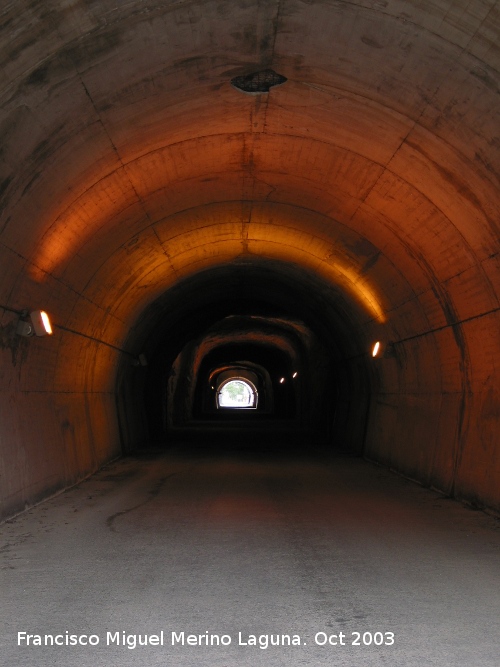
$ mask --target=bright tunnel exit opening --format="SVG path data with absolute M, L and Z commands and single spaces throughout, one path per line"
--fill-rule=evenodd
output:
M 247 380 L 240 378 L 231 378 L 222 384 L 218 390 L 217 399 L 217 408 L 250 409 L 257 407 L 258 393 L 254 385 Z

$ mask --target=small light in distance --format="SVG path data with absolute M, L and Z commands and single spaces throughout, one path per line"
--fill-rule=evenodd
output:
M 283 377 L 278 381 L 282 384 L 285 382 L 285 378 Z
M 294 378 L 296 378 L 298 376 L 298 372 L 294 372 L 292 376 Z
M 378 341 L 373 345 L 372 352 L 372 357 L 376 357 L 378 354 L 380 350 L 380 341 Z

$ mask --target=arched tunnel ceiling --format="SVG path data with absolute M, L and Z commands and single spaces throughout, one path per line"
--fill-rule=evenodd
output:
M 144 3 L 85 2 L 9 4 L 3 8 L 2 239 L 10 280 L 3 280 L 4 298 L 23 308 L 26 292 L 50 286 L 55 317 L 61 321 L 97 320 L 109 340 L 119 341 L 146 305 L 181 278 L 246 255 L 291 262 L 324 275 L 347 294 L 365 300 L 367 320 L 395 320 L 413 299 L 424 313 L 411 333 L 444 325 L 450 317 L 468 318 L 497 307 L 499 119 L 498 32 L 500 21 L 497 2 L 280 2 L 198 2 Z M 287 83 L 259 96 L 244 95 L 229 84 L 232 77 L 271 66 L 288 79 Z M 460 295 L 481 285 L 482 302 L 472 305 Z
M 213 334 L 218 339 L 230 339 L 239 336 L 240 317 L 247 323 L 247 329 L 255 328 L 253 336 L 247 331 L 246 336 L 264 341 L 266 329 L 295 330 L 295 334 L 307 339 L 307 332 L 313 332 L 333 357 L 357 355 L 366 343 L 355 324 L 364 314 L 363 301 L 356 305 L 339 290 L 335 290 L 327 280 L 321 280 L 314 272 L 301 270 L 291 263 L 243 257 L 229 265 L 208 268 L 178 282 L 147 307 L 132 329 L 126 342 L 126 347 L 137 355 L 142 351 L 150 360 L 158 355 L 174 359 L 188 341 L 203 340 L 208 345 Z

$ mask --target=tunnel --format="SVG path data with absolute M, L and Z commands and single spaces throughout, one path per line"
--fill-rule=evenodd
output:
M 10 667 L 129 665 L 284 665 L 435 665 L 493 667 L 498 664 L 500 461 L 500 4 L 495 0 L 5 0 L 0 3 L 0 546 L 0 649 Z
M 245 441 L 255 442 L 258 435 L 272 434 L 273 443 L 286 441 L 288 445 L 328 451 L 340 450 L 361 454 L 367 424 L 370 387 L 376 380 L 368 342 L 359 338 L 354 322 L 347 320 L 360 306 L 352 305 L 327 283 L 310 272 L 291 267 L 280 261 L 242 258 L 222 267 L 205 269 L 177 284 L 157 299 L 144 311 L 126 343 L 128 349 L 142 350 L 147 367 L 125 356 L 118 374 L 119 400 L 127 451 L 131 451 L 140 443 L 166 444 L 200 437 L 211 443 L 226 441 L 235 448 Z M 222 381 L 245 377 L 257 398 L 251 410 L 221 409 L 218 398 Z
M 1 13 L 3 63 L 0 184 L 2 517 L 9 516 L 82 479 L 113 458 L 153 442 L 166 447 L 178 437 L 235 430 L 272 428 L 286 440 L 287 429 L 303 447 L 350 451 L 454 497 L 492 510 L 499 510 L 499 397 L 498 48 L 499 18 L 497 2 L 243 2 L 203 1 L 135 3 L 81 2 L 4 4 Z M 209 410 L 200 374 L 243 362 L 259 367 L 268 408 L 244 416 Z M 55 332 L 45 337 L 19 335 L 33 311 L 48 312 Z M 294 389 L 287 376 L 300 371 Z M 377 340 L 381 346 L 377 358 L 370 355 Z

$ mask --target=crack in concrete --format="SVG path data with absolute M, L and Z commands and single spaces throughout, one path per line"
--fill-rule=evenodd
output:
M 153 500 L 153 499 L 159 495 L 166 481 L 176 475 L 178 473 L 171 473 L 171 474 L 161 478 L 152 488 L 149 492 L 148 497 L 143 501 L 132 507 L 117 512 L 106 519 L 106 525 L 111 531 L 116 533 L 117 531 L 114 525 L 115 520 L 119 517 L 134 511 L 142 507 Z

